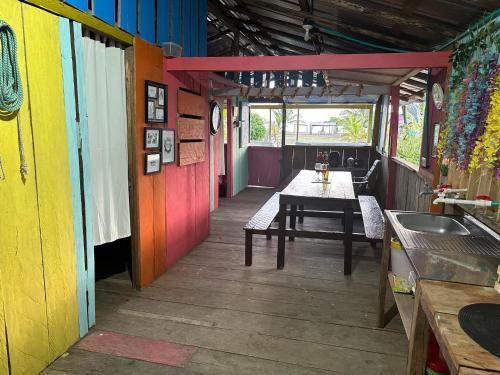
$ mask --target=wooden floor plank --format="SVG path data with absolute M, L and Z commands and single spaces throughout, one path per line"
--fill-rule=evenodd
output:
M 221 200 L 218 210 L 212 214 L 210 236 L 150 286 L 139 292 L 132 288 L 125 273 L 96 283 L 97 329 L 197 347 L 197 351 L 182 369 L 74 349 L 70 349 L 70 355 L 55 362 L 44 375 L 93 374 L 166 374 L 182 375 L 209 374 L 227 375 L 238 374 L 309 375 L 332 374 L 402 374 L 406 363 L 407 342 L 400 319 L 394 319 L 386 329 L 376 329 L 376 308 L 380 251 L 365 243 L 353 243 L 354 265 L 353 274 L 347 278 L 343 274 L 343 247 L 341 242 L 298 238 L 293 242 L 287 242 L 285 270 L 276 271 L 276 237 L 269 241 L 263 236 L 254 236 L 254 261 L 252 267 L 244 267 L 244 224 L 272 194 L 272 190 L 248 189 L 231 200 Z M 339 220 L 306 218 L 304 226 L 339 227 Z

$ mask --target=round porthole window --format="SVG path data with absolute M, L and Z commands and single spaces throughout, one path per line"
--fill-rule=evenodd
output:
M 434 83 L 432 87 L 432 96 L 434 104 L 435 105 L 437 109 L 441 110 L 443 102 L 444 97 L 444 93 L 442 88 L 440 84 L 436 83 Z
M 212 101 L 210 105 L 210 134 L 213 135 L 217 134 L 218 131 L 221 123 L 221 111 L 220 106 L 217 101 Z

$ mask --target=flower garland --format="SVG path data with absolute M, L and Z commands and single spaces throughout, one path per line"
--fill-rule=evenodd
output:
M 444 121 L 438 146 L 438 154 L 442 160 L 453 160 L 461 170 L 471 171 L 484 165 L 496 169 L 497 178 L 500 178 L 500 80 L 499 65 L 500 35 L 490 25 L 474 32 L 468 42 L 458 44 L 451 56 L 452 69 L 448 77 L 448 95 L 446 105 L 447 117 Z
M 473 151 L 469 168 L 471 170 L 481 167 L 483 165 L 490 168 L 495 168 L 496 177 L 500 179 L 500 75 L 497 69 L 495 83 L 492 88 L 490 108 L 486 121 L 484 133 L 479 138 Z

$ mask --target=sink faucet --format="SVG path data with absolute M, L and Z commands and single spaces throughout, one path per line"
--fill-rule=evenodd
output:
M 419 197 L 423 197 L 425 195 L 430 195 L 434 194 L 434 191 L 432 187 L 429 183 L 425 182 L 424 189 L 424 190 L 418 193 Z

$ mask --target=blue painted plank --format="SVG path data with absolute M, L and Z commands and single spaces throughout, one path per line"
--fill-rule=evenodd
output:
M 91 182 L 89 143 L 88 125 L 87 120 L 86 93 L 84 69 L 84 60 L 83 41 L 81 24 L 74 22 L 74 39 L 76 66 L 76 73 L 78 85 L 79 111 L 79 117 L 80 121 L 79 126 L 81 142 L 81 150 L 83 170 L 84 204 L 85 210 L 86 237 L 87 265 L 88 321 L 89 327 L 94 326 L 96 322 L 95 317 L 95 270 L 93 229 L 93 212 Z
M 65 2 L 70 5 L 76 8 L 85 12 L 89 11 L 88 10 L 88 0 L 66 0 Z
M 157 5 L 157 42 L 160 47 L 163 42 L 170 41 L 170 0 L 158 0 Z
M 199 0 L 199 18 L 200 22 L 199 33 L 199 56 L 207 56 L 207 17 L 208 13 L 207 6 L 207 0 Z
M 199 7 L 198 0 L 191 0 L 191 17 L 190 38 L 190 48 L 192 56 L 199 56 Z
M 156 43 L 155 36 L 155 0 L 140 0 L 140 8 L 139 13 L 140 17 L 139 26 L 139 34 L 141 38 L 149 42 L 154 44 Z
M 133 35 L 137 35 L 137 0 L 121 0 L 120 19 L 120 27 L 124 30 L 132 34 Z
M 94 7 L 93 11 L 95 16 L 100 19 L 109 24 L 114 26 L 116 22 L 115 21 L 115 0 L 99 0 L 94 2 Z
M 182 44 L 181 37 L 181 27 L 182 21 L 181 23 L 182 18 L 181 17 L 182 15 L 181 0 L 172 0 L 171 3 L 171 40 L 176 43 Z
M 64 97 L 66 120 L 66 128 L 68 144 L 70 176 L 72 196 L 72 200 L 74 231 L 76 266 L 78 312 L 80 337 L 82 337 L 88 332 L 87 299 L 87 284 L 85 266 L 85 258 L 83 224 L 80 183 L 80 175 L 78 141 L 78 130 L 76 122 L 76 114 L 74 88 L 73 65 L 69 20 L 60 16 L 59 21 L 60 40 L 62 63 Z
M 191 0 L 183 0 L 182 3 L 182 36 L 183 52 L 183 56 L 191 56 L 191 47 L 190 43 L 191 33 L 190 23 L 191 15 Z

